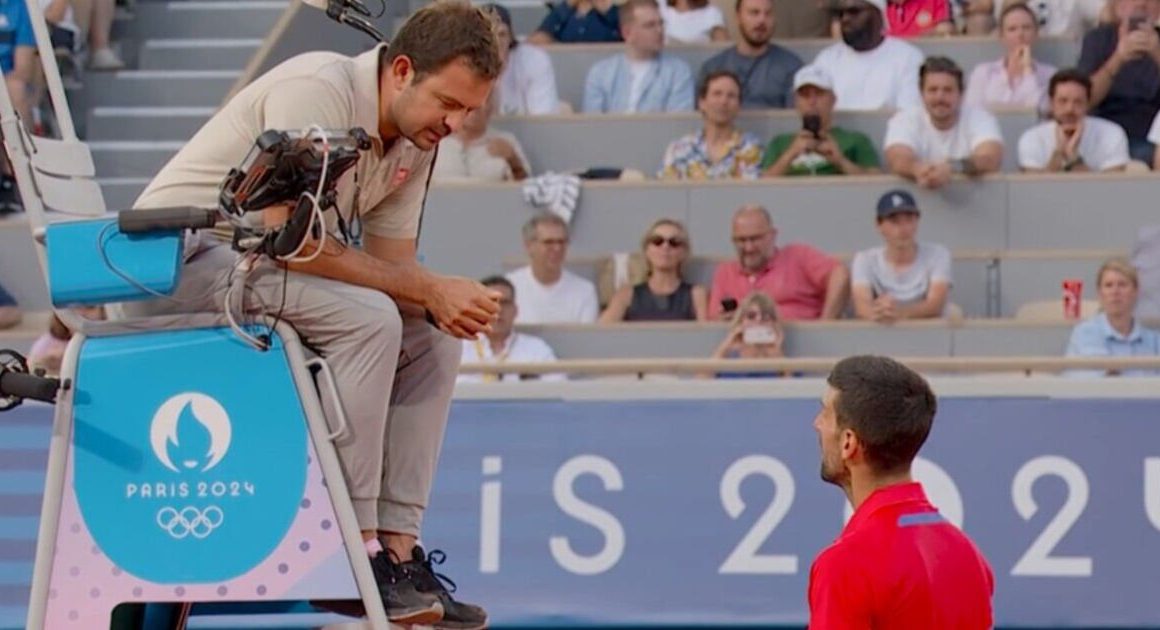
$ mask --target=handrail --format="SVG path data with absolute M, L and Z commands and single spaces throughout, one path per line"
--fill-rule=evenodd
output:
M 699 358 L 677 359 L 648 359 L 566 360 L 553 362 L 480 364 L 463 363 L 459 371 L 464 374 L 523 374 L 534 375 L 563 373 L 588 376 L 638 374 L 691 375 L 722 372 L 728 373 L 751 372 L 824 373 L 829 371 L 842 357 L 812 357 L 806 358 L 754 359 L 709 359 Z M 1069 370 L 1104 370 L 1121 372 L 1131 370 L 1160 370 L 1160 357 L 1044 357 L 929 357 L 897 358 L 918 372 L 982 373 L 987 372 L 1061 372 Z

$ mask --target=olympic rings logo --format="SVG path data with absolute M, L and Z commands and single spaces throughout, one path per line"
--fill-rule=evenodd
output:
M 224 515 L 221 509 L 216 506 L 209 506 L 203 510 L 190 506 L 180 510 L 170 507 L 164 507 L 158 511 L 156 518 L 157 524 L 171 536 L 175 539 L 183 539 L 191 535 L 199 540 L 207 537 L 224 522 Z

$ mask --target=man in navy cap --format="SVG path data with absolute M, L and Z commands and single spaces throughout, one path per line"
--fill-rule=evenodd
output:
M 904 190 L 892 190 L 882 195 L 877 205 L 876 224 L 885 244 L 856 253 L 851 266 L 853 305 L 857 318 L 887 323 L 902 319 L 942 317 L 946 308 L 951 282 L 951 256 L 949 250 L 941 244 L 921 242 L 916 239 L 920 216 L 918 205 L 913 195 Z

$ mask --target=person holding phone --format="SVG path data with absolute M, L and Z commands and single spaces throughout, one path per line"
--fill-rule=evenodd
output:
M 714 359 L 747 359 L 780 358 L 785 356 L 783 346 L 785 335 L 778 314 L 777 306 L 771 297 L 761 292 L 753 292 L 744 299 L 732 318 L 730 331 L 712 355 Z M 716 378 L 751 378 L 784 376 L 782 371 L 763 371 L 761 372 L 718 372 Z
M 836 100 L 832 79 L 827 71 L 819 66 L 809 65 L 800 69 L 794 76 L 794 106 L 802 118 L 802 128 L 799 132 L 777 135 L 767 146 L 761 163 L 762 177 L 868 174 L 880 172 L 879 157 L 869 137 L 857 131 L 845 130 L 832 124 Z
M 1154 155 L 1154 145 L 1147 138 L 1153 120 L 1160 111 L 1160 33 L 1155 26 L 1160 14 L 1160 0 L 1115 0 L 1112 9 L 1117 22 L 1096 27 L 1085 35 L 1077 68 L 1091 77 L 1093 115 L 1108 119 L 1123 127 L 1128 136 L 1131 158 L 1151 165 Z

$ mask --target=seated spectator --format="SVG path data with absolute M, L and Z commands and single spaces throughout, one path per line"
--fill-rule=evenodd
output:
M 861 251 L 855 255 L 851 267 L 851 291 L 855 314 L 858 318 L 888 324 L 898 320 L 942 317 L 945 311 L 951 282 L 951 255 L 945 245 L 916 241 L 920 212 L 914 197 L 903 189 L 886 192 L 879 200 L 876 213 L 877 228 L 885 244 Z
M 439 180 L 507 181 L 512 180 L 517 181 L 525 179 L 530 174 L 530 168 L 519 142 L 513 134 L 489 128 L 489 122 L 495 105 L 494 98 L 489 98 L 482 107 L 467 114 L 459 130 L 447 137 L 440 143 L 432 178 Z
M 784 329 L 779 318 L 776 304 L 766 293 L 754 292 L 747 296 L 732 317 L 729 333 L 714 352 L 712 359 L 764 359 L 785 357 L 783 347 L 785 338 Z M 716 378 L 774 378 L 784 376 L 783 372 L 772 371 L 734 372 L 717 372 Z
M 779 176 L 861 174 L 879 172 L 879 157 L 868 136 L 857 131 L 850 131 L 831 125 L 836 101 L 832 80 L 825 69 L 811 65 L 802 68 L 795 76 L 795 107 L 802 116 L 803 128 L 798 133 L 777 135 L 768 145 L 761 163 L 762 175 L 769 177 Z
M 31 369 L 42 369 L 50 375 L 57 375 L 60 371 L 65 351 L 73 333 L 54 311 L 49 320 L 48 330 L 33 343 L 28 355 L 28 362 Z M 95 307 L 79 307 L 72 310 L 81 317 L 92 320 L 105 320 L 105 309 L 101 306 Z
M 14 327 L 22 321 L 22 313 L 13 297 L 0 285 L 0 330 L 2 330 Z
M 110 36 L 116 10 L 116 0 L 71 0 L 75 13 L 75 17 L 81 31 L 88 31 L 89 71 L 114 71 L 124 69 L 125 64 L 111 47 Z
M 566 43 L 621 42 L 620 7 L 611 0 L 560 0 L 550 6 L 550 11 L 538 28 L 526 39 L 529 43 L 540 45 L 550 44 L 555 42 Z
M 1100 313 L 1076 325 L 1072 332 L 1065 356 L 1094 357 L 1160 356 L 1160 334 L 1141 325 L 1135 316 L 1135 311 L 1139 287 L 1137 271 L 1127 260 L 1114 259 L 1103 263 L 1097 275 L 1097 289 L 1100 306 Z M 1122 375 L 1116 371 L 1099 371 L 1075 370 L 1069 375 L 1108 376 Z M 1123 376 L 1151 376 L 1160 374 L 1157 370 L 1129 370 L 1124 372 Z
M 742 107 L 746 109 L 786 108 L 790 106 L 792 95 L 792 82 L 794 74 L 803 64 L 796 54 L 771 42 L 775 20 L 772 0 L 737 0 L 736 15 L 740 37 L 737 44 L 724 50 L 705 61 L 700 70 L 701 79 L 716 71 L 727 70 L 739 77 L 741 85 Z
M 1026 4 L 1013 4 L 1003 11 L 1000 18 L 999 37 L 1006 50 L 1005 58 L 996 61 L 981 63 L 972 70 L 966 91 L 965 101 L 968 106 L 989 108 L 1002 107 L 1020 107 L 1044 109 L 1048 82 L 1056 69 L 1052 66 L 1035 60 L 1032 55 L 1032 48 L 1038 37 L 1038 24 L 1032 11 Z
M 480 281 L 485 287 L 500 292 L 500 310 L 490 333 L 481 334 L 475 340 L 464 340 L 461 360 L 462 364 L 477 363 L 490 364 L 556 362 L 556 357 L 550 346 L 539 337 L 514 331 L 514 324 L 518 311 L 515 300 L 515 289 L 512 283 L 502 276 L 491 276 Z M 507 373 L 503 374 L 459 374 L 456 382 L 488 382 L 533 380 L 556 381 L 567 380 L 564 374 L 526 375 Z
M 729 37 L 721 10 L 708 0 L 667 0 L 659 6 L 664 25 L 666 41 L 674 43 L 706 43 L 712 41 L 727 41 Z
M 708 296 L 704 287 L 687 282 L 682 276 L 682 268 L 691 255 L 691 243 L 683 223 L 670 219 L 660 219 L 653 224 L 641 240 L 647 271 L 647 280 L 634 286 L 624 286 L 617 290 L 599 319 L 602 324 L 623 321 L 643 321 L 706 320 L 708 316 L 707 304 Z
M 1130 159 L 1127 136 L 1119 125 L 1096 117 L 1088 116 L 1091 83 L 1087 76 L 1075 70 L 1061 70 L 1050 79 L 1051 120 L 1032 127 L 1021 136 L 1019 143 L 1019 165 L 1026 172 L 1089 172 L 1123 171 Z
M 732 223 L 732 239 L 739 260 L 719 263 L 714 275 L 710 294 L 709 317 L 715 319 L 731 317 L 740 300 L 755 290 L 767 294 L 777 305 L 784 320 L 822 319 L 836 319 L 844 308 L 848 287 L 849 275 L 845 267 L 836 259 L 808 245 L 795 243 L 782 247 L 776 245 L 777 231 L 767 210 L 759 205 L 744 205 L 735 213 Z
M 71 0 L 38 0 L 49 31 L 50 40 L 63 80 L 72 79 L 71 86 L 79 87 L 76 77 L 78 69 L 74 56 L 78 49 L 80 29 L 74 20 L 74 13 Z M 38 89 L 43 94 L 43 74 L 38 64 Z
M 832 27 L 833 17 L 829 7 L 833 4 L 832 0 L 774 0 L 774 12 L 777 17 L 773 34 L 775 38 L 793 39 L 798 38 L 832 38 Z
M 35 76 L 36 60 L 36 44 L 26 4 L 18 0 L 0 1 L 0 69 L 3 73 L 7 89 L 14 108 L 27 128 L 32 129 L 34 121 L 32 113 L 33 105 L 30 90 Z M 7 158 L 0 151 L 0 215 L 23 211 L 23 206 Z
M 693 82 L 691 72 L 686 62 L 677 57 L 663 53 L 664 39 L 662 19 L 655 0 L 628 0 L 621 7 L 621 28 L 625 43 L 625 52 L 597 62 L 589 69 L 585 85 L 583 111 L 587 113 L 622 113 L 690 111 L 693 107 Z
M 1115 0 L 1114 10 L 1117 23 L 1098 26 L 1084 35 L 1078 69 L 1091 77 L 1093 114 L 1119 124 L 1127 133 L 1131 158 L 1150 164 L 1156 147 L 1147 139 L 1150 126 L 1160 109 L 1160 37 L 1155 24 L 1160 15 L 1160 3 L 1155 0 Z
M 973 177 L 998 171 L 1002 167 L 1003 141 L 998 122 L 992 114 L 982 108 L 962 107 L 962 70 L 951 60 L 944 57 L 932 57 L 923 64 L 918 75 L 924 107 L 900 111 L 890 118 L 884 143 L 886 159 L 891 172 L 911 180 L 926 188 L 935 189 L 946 185 L 954 172 Z
M 1051 37 L 1078 37 L 1090 28 L 1105 20 L 1106 7 L 1110 4 L 1114 4 L 1116 0 L 994 0 L 996 17 L 1013 4 L 1025 4 L 1034 11 L 1042 34 Z
M 552 214 L 539 214 L 523 225 L 522 236 L 531 264 L 506 274 L 507 279 L 514 285 L 518 310 L 516 322 L 529 324 L 548 323 L 590 323 L 596 321 L 599 309 L 595 286 L 589 281 L 564 269 L 569 237 L 567 224 L 559 216 Z
M 969 36 L 982 36 L 990 34 L 994 30 L 995 20 L 995 0 L 951 0 L 951 6 L 956 26 L 956 31 Z
M 950 35 L 953 31 L 953 24 L 949 0 L 888 0 L 885 8 L 887 19 L 887 32 L 896 37 L 910 38 L 934 35 Z
M 923 60 L 923 53 L 913 45 L 898 38 L 885 36 L 885 0 L 838 0 L 837 7 L 842 42 L 836 43 L 822 50 L 812 64 L 824 69 L 833 79 L 837 101 L 842 110 L 866 110 L 897 109 L 920 106 L 922 102 L 914 79 Z
M 529 43 L 520 43 L 514 37 L 510 13 L 507 8 L 497 4 L 486 5 L 500 18 L 499 38 L 500 50 L 504 60 L 503 70 L 495 88 L 498 98 L 498 114 L 503 115 L 547 115 L 561 113 L 553 65 L 549 56 L 542 48 Z
M 738 78 L 729 71 L 721 70 L 708 74 L 700 85 L 698 93 L 698 108 L 704 120 L 702 131 L 689 134 L 670 143 L 665 152 L 660 177 L 668 179 L 726 179 L 730 178 L 755 179 L 759 176 L 759 165 L 762 150 L 760 138 L 736 128 L 735 121 L 740 109 L 740 83 Z

